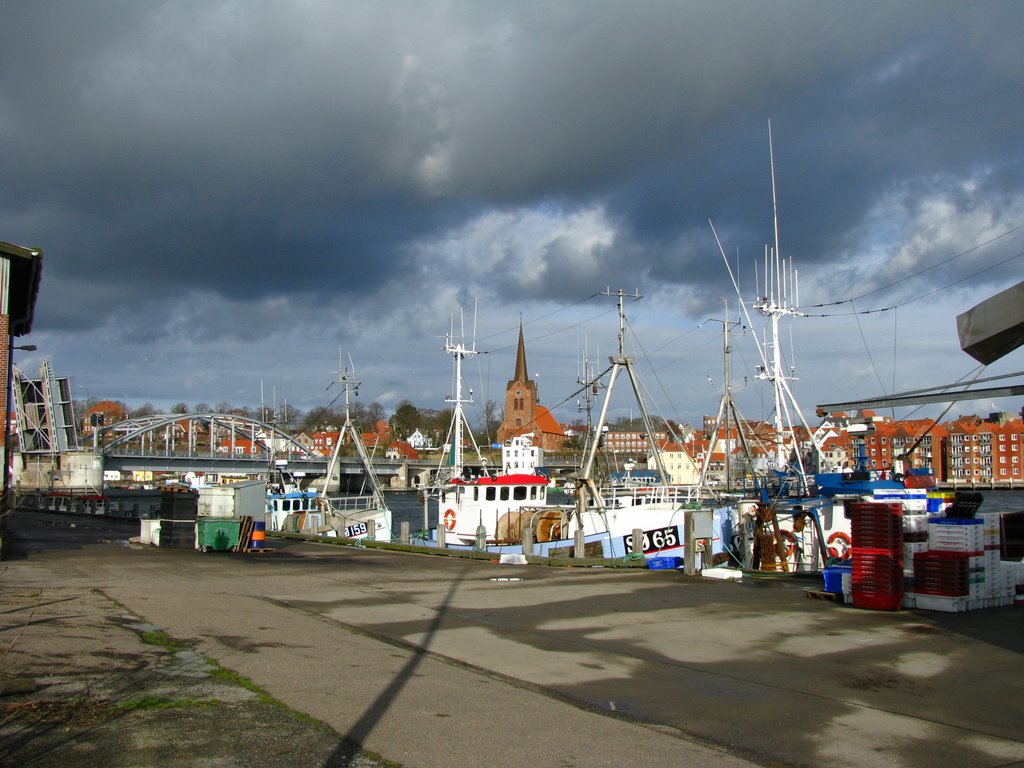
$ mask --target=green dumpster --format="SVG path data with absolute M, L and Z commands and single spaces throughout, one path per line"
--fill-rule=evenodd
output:
M 217 551 L 236 550 L 238 545 L 241 521 L 237 518 L 215 517 L 198 517 L 197 522 L 197 543 L 202 553 L 211 550 Z

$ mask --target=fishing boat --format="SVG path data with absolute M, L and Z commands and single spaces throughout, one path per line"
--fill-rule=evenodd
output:
M 516 436 L 502 444 L 502 472 L 490 473 L 482 456 L 479 461 L 484 470 L 472 476 L 464 465 L 464 434 L 480 454 L 464 416 L 464 406 L 472 402 L 472 393 L 464 397 L 462 386 L 462 361 L 477 354 L 474 346 L 456 343 L 452 333 L 446 339 L 445 350 L 455 359 L 454 395 L 446 400 L 454 407 L 444 464 L 438 471 L 435 541 L 442 546 L 512 554 L 609 558 L 642 557 L 682 558 L 685 554 L 687 530 L 710 560 L 714 539 L 712 510 L 702 508 L 699 487 L 668 485 L 657 441 L 633 359 L 625 353 L 624 292 L 617 291 L 619 322 L 618 354 L 610 358 L 611 368 L 600 416 L 589 441 L 580 472 L 571 481 L 574 488 L 572 503 L 551 503 L 547 491 L 550 479 L 539 470 L 543 465 L 543 451 L 525 435 Z M 596 462 L 607 420 L 609 404 L 618 378 L 624 373 L 629 379 L 645 428 L 659 482 L 607 484 L 598 480 Z M 688 519 L 702 524 L 688 527 Z
M 345 420 L 333 450 L 322 485 L 318 488 L 299 489 L 294 483 L 281 482 L 267 492 L 267 517 L 269 529 L 340 537 L 349 539 L 389 541 L 392 537 L 392 513 L 385 500 L 383 492 L 360 434 L 351 418 L 350 399 L 360 386 L 352 369 L 340 368 L 338 383 L 343 387 L 345 402 Z M 355 495 L 331 495 L 328 490 L 338 469 L 341 450 L 347 440 L 352 442 L 360 462 L 368 492 Z

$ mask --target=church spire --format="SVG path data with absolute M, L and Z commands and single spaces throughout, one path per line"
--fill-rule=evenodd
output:
M 527 369 L 525 347 L 522 319 L 520 325 L 518 345 L 515 371 L 513 379 L 515 381 L 528 382 L 529 380 Z

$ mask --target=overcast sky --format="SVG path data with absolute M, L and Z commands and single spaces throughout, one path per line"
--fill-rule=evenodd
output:
M 167 407 L 179 401 L 254 405 L 274 397 L 306 410 L 333 399 L 340 351 L 354 360 L 362 401 L 442 408 L 453 379 L 443 340 L 461 309 L 481 354 L 465 366 L 475 399 L 504 401 L 520 320 L 524 324 L 530 373 L 539 381 L 541 399 L 563 422 L 577 419 L 575 391 L 584 349 L 602 370 L 617 341 L 613 300 L 596 295 L 610 287 L 644 296 L 628 306 L 629 353 L 636 356 L 656 414 L 693 423 L 716 410 L 722 387 L 721 322 L 726 304 L 733 319 L 739 302 L 712 231 L 712 222 L 748 303 L 755 295 L 754 265 L 774 239 L 769 120 L 773 137 L 780 251 L 799 271 L 799 300 L 807 316 L 783 323 L 787 364 L 795 366 L 794 390 L 808 415 L 817 404 L 948 383 L 975 370 L 956 340 L 955 315 L 1021 280 L 1024 273 L 1024 13 L 1019 2 L 617 1 L 592 0 L 289 2 L 5 0 L 0 15 L 0 240 L 43 249 L 44 271 L 33 329 L 15 363 L 34 375 L 43 359 L 73 381 L 77 395 Z M 744 417 L 770 417 L 770 395 L 753 379 L 762 320 L 752 311 L 753 327 L 734 340 L 733 372 Z M 949 413 L 1021 410 L 1021 400 L 965 403 Z M 981 375 L 1017 371 L 1023 361 L 1019 349 Z

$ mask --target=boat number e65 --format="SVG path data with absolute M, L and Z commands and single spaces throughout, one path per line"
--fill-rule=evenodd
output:
M 345 527 L 345 536 L 348 538 L 354 538 L 361 535 L 365 535 L 368 530 L 366 522 L 361 522 L 356 524 Z
M 677 526 L 670 526 L 654 530 L 643 532 L 642 551 L 646 553 L 679 546 L 680 542 Z M 633 536 L 632 534 L 622 537 L 627 551 L 632 551 L 633 543 Z

